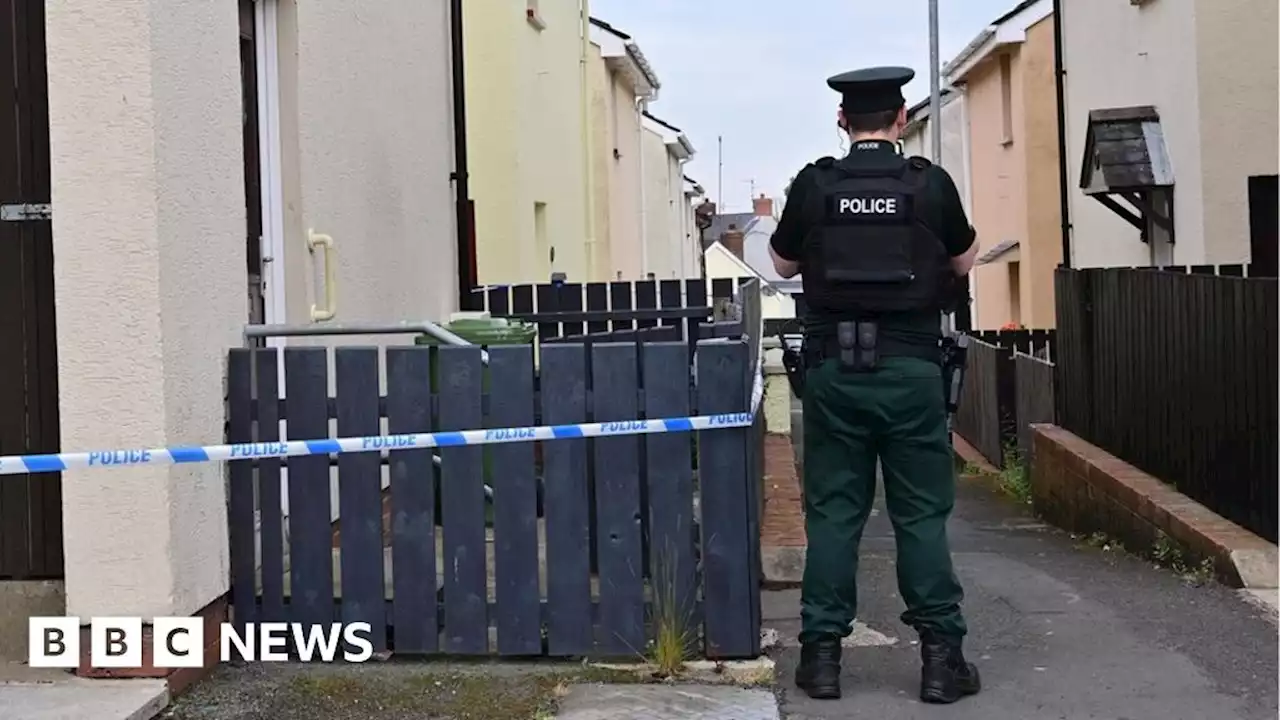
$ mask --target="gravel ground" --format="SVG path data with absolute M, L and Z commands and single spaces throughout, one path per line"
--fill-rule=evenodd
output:
M 562 664 L 429 663 L 392 662 L 354 665 L 286 663 L 220 667 L 213 676 L 180 698 L 159 717 L 163 720 L 527 720 L 553 717 L 554 708 L 571 683 L 621 680 L 610 672 Z

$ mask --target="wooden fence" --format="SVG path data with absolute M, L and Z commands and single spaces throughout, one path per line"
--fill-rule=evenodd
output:
M 1014 350 L 1050 361 L 1054 356 L 1054 349 L 1056 333 L 1053 329 L 1020 329 L 1018 330 L 1002 330 L 972 331 L 969 335 L 988 344 Z
M 954 419 L 954 430 L 973 446 L 986 459 L 998 468 L 1003 468 L 1006 444 L 1013 436 L 1015 406 L 1012 361 L 1012 351 L 970 338 L 967 364 L 961 394 L 960 404 Z
M 440 448 L 438 465 L 429 449 L 366 453 L 230 462 L 231 593 L 236 623 L 278 621 L 312 624 L 370 622 L 375 648 L 405 654 L 634 657 L 652 636 L 655 613 L 684 622 L 696 651 L 717 659 L 759 655 L 759 450 L 752 447 L 757 428 Z M 535 370 L 533 346 L 492 347 L 486 368 L 478 347 L 288 348 L 283 350 L 285 392 L 281 400 L 274 349 L 232 349 L 229 359 L 229 442 L 277 442 L 282 418 L 287 439 L 330 438 L 332 419 L 338 437 L 626 420 L 744 412 L 748 407 L 756 341 L 740 339 L 707 339 L 697 343 L 696 384 L 672 369 L 690 366 L 685 342 L 544 344 Z M 282 514 L 281 470 L 287 470 L 288 517 Z M 339 521 L 330 505 L 330 482 L 338 486 Z M 329 360 L 333 362 L 336 392 L 329 397 Z M 485 482 L 493 488 L 492 509 L 486 509 Z
M 589 341 L 652 341 L 680 339 L 695 343 L 701 338 L 741 335 L 741 327 L 726 327 L 716 314 L 717 306 L 728 307 L 741 296 L 740 287 L 760 283 L 756 278 L 712 279 L 709 297 L 706 281 L 696 278 L 687 280 L 623 281 L 607 283 L 556 283 L 495 286 L 473 290 L 475 309 L 489 312 L 492 316 L 519 319 L 537 324 L 538 340 L 543 343 Z
M 1165 481 L 1223 515 L 1274 541 L 1277 534 L 1277 283 L 1275 279 L 1196 273 L 1135 269 L 1057 270 L 1055 285 L 1059 334 L 1057 367 L 1058 424 Z
M 1014 406 L 1018 456 L 1021 462 L 1030 467 L 1032 444 L 1030 425 L 1041 423 L 1055 423 L 1055 367 L 1053 363 L 1015 350 L 1012 367 L 1015 377 Z

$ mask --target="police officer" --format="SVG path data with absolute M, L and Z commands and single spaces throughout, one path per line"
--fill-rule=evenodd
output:
M 922 665 L 921 700 L 948 704 L 980 690 L 978 670 L 961 654 L 966 625 L 960 609 L 963 592 L 953 570 L 946 529 L 956 490 L 940 367 L 941 312 L 951 284 L 970 271 L 978 245 L 953 182 L 945 171 L 920 158 L 903 158 L 896 149 L 907 119 L 901 88 L 915 76 L 906 68 L 871 68 L 831 77 L 827 84 L 843 96 L 837 121 L 853 145 L 845 159 L 822 158 L 797 174 L 770 246 L 775 269 L 785 278 L 803 274 L 807 367 L 804 394 L 804 497 L 808 548 L 802 588 L 802 655 L 795 682 L 813 698 L 840 698 L 840 640 L 849 635 L 856 615 L 856 571 L 859 542 L 875 496 L 877 458 L 883 473 L 886 504 L 896 537 L 898 587 L 907 607 L 900 619 L 920 634 Z

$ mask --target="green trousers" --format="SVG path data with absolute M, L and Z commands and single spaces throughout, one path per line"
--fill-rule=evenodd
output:
M 887 510 L 896 536 L 898 588 L 907 608 L 900 620 L 918 630 L 930 629 L 938 634 L 960 639 L 967 631 L 960 609 L 963 593 L 954 571 L 945 527 L 955 500 L 955 479 L 939 366 L 914 358 L 881 358 L 875 371 L 855 373 L 842 372 L 836 359 L 808 370 L 803 401 L 804 435 L 804 501 L 806 513 L 807 555 L 802 587 L 802 642 L 850 635 L 857 610 L 857 571 L 860 540 L 875 497 L 877 457 L 882 469 Z

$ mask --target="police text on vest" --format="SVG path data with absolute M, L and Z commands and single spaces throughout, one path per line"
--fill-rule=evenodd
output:
M 843 197 L 838 200 L 838 209 L 839 214 L 866 215 L 896 215 L 898 211 L 898 198 L 890 196 L 891 197 Z

